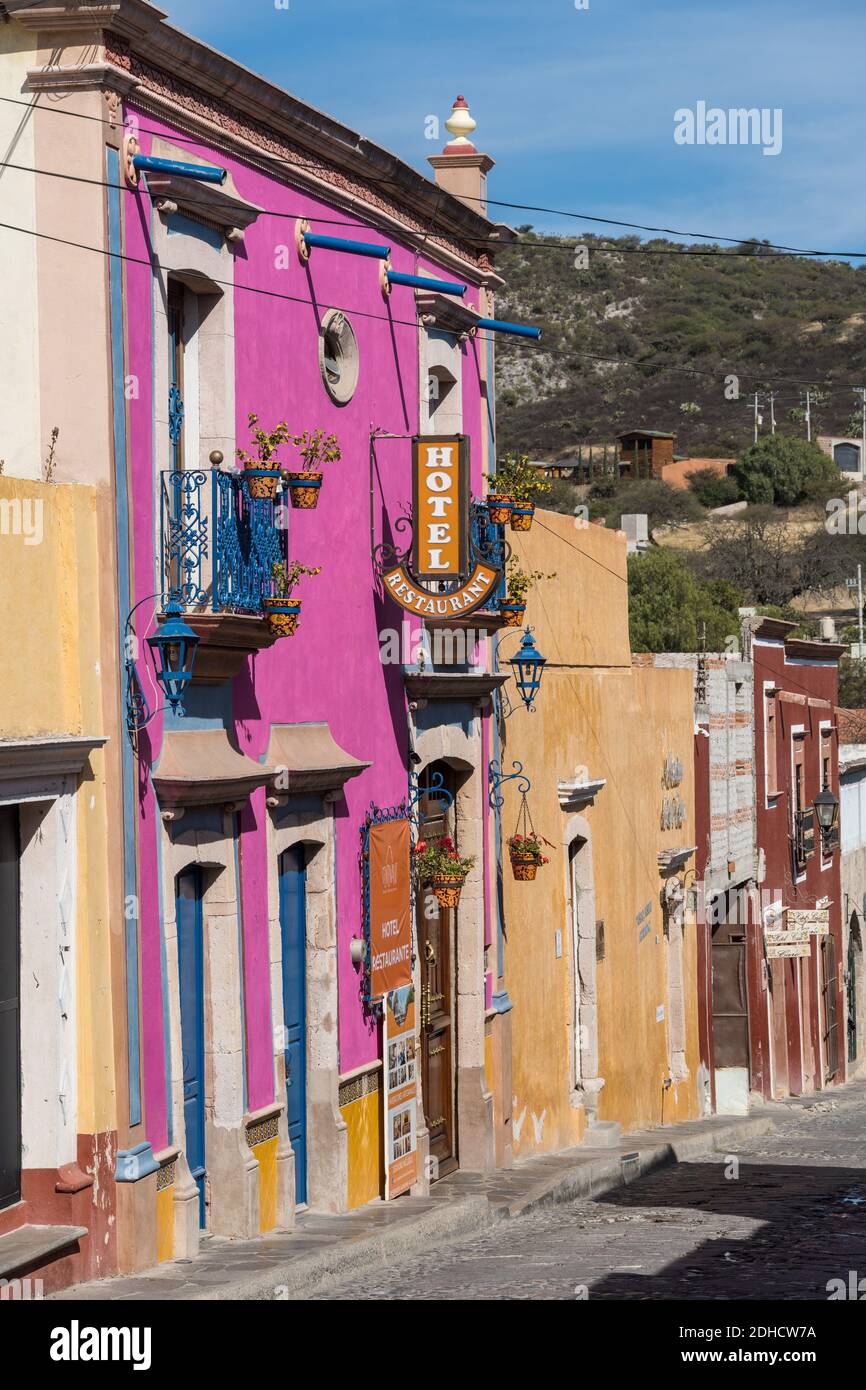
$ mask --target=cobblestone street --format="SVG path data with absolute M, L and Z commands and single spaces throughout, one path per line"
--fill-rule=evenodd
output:
M 495 1226 L 470 1239 L 445 1244 L 378 1274 L 345 1281 L 318 1295 L 321 1299 L 510 1299 L 705 1300 L 710 1299 L 827 1300 L 829 1280 L 866 1277 L 866 1097 L 859 1086 L 853 1097 L 807 1099 L 797 1106 L 797 1116 L 779 1133 L 753 1141 L 736 1153 L 737 1166 L 721 1153 L 663 1169 L 599 1200 L 563 1203 Z

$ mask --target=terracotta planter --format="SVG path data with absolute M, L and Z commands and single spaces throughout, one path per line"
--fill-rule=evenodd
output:
M 514 878 L 519 881 L 531 881 L 535 879 L 539 862 L 537 856 L 533 854 L 519 854 L 512 852 L 510 858 Z
M 521 627 L 523 622 L 526 609 L 526 604 L 509 602 L 501 600 L 499 604 L 499 609 L 501 616 L 504 616 L 506 627 Z
M 302 509 L 315 509 L 318 502 L 324 474 L 320 472 L 306 471 L 284 473 L 284 475 L 289 487 L 292 507 Z
M 510 511 L 510 525 L 512 530 L 517 531 L 528 531 L 531 527 L 535 509 L 534 504 L 527 504 L 521 505 L 515 504 Z
M 510 495 L 504 494 L 490 493 L 486 499 L 490 521 L 497 524 L 504 524 L 509 520 L 514 503 L 514 499 Z
M 280 637 L 293 635 L 296 631 L 299 619 L 301 606 L 300 601 L 287 599 L 265 598 L 263 604 L 271 636 Z
M 431 884 L 435 897 L 442 908 L 456 908 L 459 902 L 462 888 L 465 880 L 463 875 L 447 875 L 443 874 L 434 879 Z
M 280 467 L 270 468 L 245 468 L 243 476 L 250 498 L 257 500 L 273 500 L 276 496 L 281 474 Z

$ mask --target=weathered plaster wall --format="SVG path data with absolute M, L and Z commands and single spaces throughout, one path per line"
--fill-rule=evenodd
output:
M 535 827 L 555 845 L 533 884 L 515 882 L 505 862 L 506 980 L 513 1005 L 513 1130 L 516 1155 L 575 1143 L 584 1132 L 582 1093 L 574 1092 L 574 969 L 569 908 L 568 842 L 581 819 L 591 834 L 596 920 L 604 922 L 604 955 L 596 961 L 598 1073 L 603 1079 L 597 1118 L 618 1121 L 624 1129 L 697 1115 L 696 948 L 693 925 L 686 924 L 683 953 L 687 1077 L 668 1089 L 670 1016 L 658 851 L 693 845 L 693 698 L 690 672 L 632 669 L 628 642 L 624 536 L 594 527 L 577 529 L 570 518 L 542 511 L 528 535 L 511 537 L 524 568 L 558 573 L 531 592 L 527 617 L 548 663 L 534 716 L 519 707 L 507 722 L 503 764 L 519 759 L 532 782 L 530 802 Z M 663 764 L 669 752 L 682 761 L 686 824 L 664 833 L 660 828 Z M 606 779 L 593 804 L 577 814 L 560 806 L 557 782 Z M 514 832 L 518 803 L 511 783 L 505 790 L 503 836 Z M 635 920 L 649 902 L 651 913 L 638 924 Z

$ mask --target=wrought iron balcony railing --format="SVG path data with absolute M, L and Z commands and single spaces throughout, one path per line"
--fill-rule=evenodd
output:
M 162 592 L 166 599 L 175 595 L 188 611 L 256 615 L 262 612 L 262 599 L 271 593 L 272 565 L 287 558 L 283 505 L 280 497 L 270 501 L 250 498 L 241 474 L 219 469 L 166 470 L 161 477 L 161 544 Z
M 502 576 L 485 606 L 491 609 L 497 609 L 500 600 L 504 600 L 506 595 L 505 574 L 505 564 L 511 549 L 505 538 L 503 526 L 492 522 L 490 518 L 488 505 L 484 502 L 472 501 L 470 515 L 471 538 L 474 549 L 481 558 L 491 565 L 500 569 Z

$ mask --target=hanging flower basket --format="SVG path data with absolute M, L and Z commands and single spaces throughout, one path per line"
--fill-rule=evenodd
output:
M 447 909 L 455 909 L 459 903 L 463 885 L 465 881 L 465 875 L 453 875 L 443 875 L 431 881 L 431 887 L 440 906 Z
M 530 530 L 535 510 L 534 504 L 515 504 L 510 511 L 510 526 L 513 531 L 525 532 Z
M 519 854 L 512 851 L 510 855 L 510 860 L 514 879 L 520 881 L 534 881 L 541 860 L 533 854 Z
M 504 524 L 509 520 L 514 503 L 514 498 L 508 494 L 502 493 L 489 493 L 486 499 L 490 521 L 496 524 Z
M 323 479 L 323 472 L 306 471 L 288 472 L 283 474 L 288 485 L 292 507 L 300 509 L 315 509 L 318 503 Z
M 500 614 L 505 620 L 505 626 L 518 628 L 522 626 L 524 617 L 526 610 L 526 603 L 514 602 L 509 602 L 504 600 L 500 600 L 499 607 Z
M 463 885 L 475 861 L 473 857 L 460 857 L 451 838 L 445 837 L 437 840 L 419 841 L 414 847 L 414 861 L 421 884 L 429 884 L 440 906 L 444 908 L 457 908 Z
M 273 598 L 264 598 L 263 604 L 270 634 L 275 637 L 291 636 L 296 632 L 300 614 L 301 605 L 300 600 Z
M 550 860 L 543 854 L 543 846 L 551 844 L 538 834 L 533 827 L 525 792 L 522 797 L 516 832 L 508 840 L 509 855 L 514 879 L 518 881 L 534 881 L 539 867 L 547 864 Z

